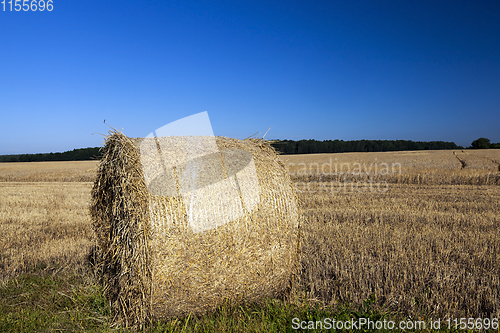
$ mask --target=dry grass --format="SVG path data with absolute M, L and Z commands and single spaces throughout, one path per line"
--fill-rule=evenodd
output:
M 76 161 L 72 162 L 26 162 L 0 163 L 0 182 L 93 182 L 95 178 L 96 167 L 99 161 Z
M 353 192 L 332 195 L 326 192 L 302 193 L 301 198 L 308 223 L 304 226 L 305 244 L 303 262 L 302 285 L 307 289 L 307 297 L 329 303 L 352 301 L 357 305 L 374 293 L 380 305 L 385 304 L 393 310 L 415 316 L 423 314 L 438 317 L 485 317 L 500 315 L 500 242 L 500 186 L 427 186 L 391 184 L 387 192 L 372 194 Z
M 369 168 L 373 164 L 372 173 L 377 163 L 380 169 L 383 163 L 387 163 L 390 166 L 397 163 L 405 173 L 416 173 L 427 170 L 438 173 L 458 172 L 462 170 L 462 165 L 458 159 L 465 160 L 466 164 L 465 169 L 475 169 L 474 172 L 482 174 L 489 172 L 497 172 L 500 161 L 500 150 L 496 149 L 488 150 L 460 150 L 454 151 L 450 150 L 436 151 L 416 151 L 394 152 L 356 153 L 326 154 L 290 155 L 283 155 L 282 158 L 287 165 L 290 172 L 302 172 L 303 166 L 298 163 L 317 163 L 321 166 L 324 163 L 338 164 L 338 171 L 346 171 L 349 167 L 341 164 L 345 163 L 350 166 L 351 170 L 355 169 L 354 164 L 358 163 Z M 315 172 L 316 168 L 312 164 L 312 171 Z
M 469 150 L 457 151 L 455 155 L 463 164 L 465 163 L 464 169 L 475 169 L 484 170 L 489 172 L 493 172 L 500 171 L 500 153 L 498 149 L 493 149 L 489 150 Z
M 402 152 L 379 152 L 361 153 L 357 152 L 349 153 L 327 154 L 288 155 L 281 156 L 289 167 L 290 172 L 299 172 L 302 167 L 298 163 L 319 163 L 320 165 L 324 163 L 330 163 L 330 159 L 333 164 L 338 163 L 338 171 L 346 171 L 347 165 L 341 166 L 341 163 L 348 163 L 353 170 L 354 163 L 364 164 L 369 168 L 370 164 L 395 163 L 400 163 L 402 168 L 408 171 L 412 170 L 429 169 L 451 170 L 456 169 L 460 169 L 460 164 L 454 156 L 453 151 L 406 151 Z M 313 165 L 313 172 L 315 170 Z
M 402 163 L 402 172 L 399 179 L 393 175 L 382 175 L 389 180 L 386 192 L 354 191 L 327 193 L 316 183 L 310 182 L 310 191 L 301 192 L 299 197 L 307 222 L 303 227 L 304 236 L 300 285 L 307 298 L 334 305 L 349 300 L 358 304 L 374 293 L 379 305 L 384 305 L 396 313 L 407 315 L 488 317 L 499 316 L 500 304 L 500 231 L 500 187 L 496 181 L 500 175 L 496 161 L 500 161 L 500 151 L 467 151 L 455 151 L 467 163 L 464 168 L 452 152 L 355 153 L 283 156 L 284 161 L 311 163 L 328 162 L 330 157 L 351 163 Z M 0 275 L 4 282 L 13 277 L 36 266 L 46 267 L 47 271 L 68 270 L 79 270 L 84 274 L 89 274 L 85 268 L 86 255 L 90 249 L 91 231 L 87 205 L 90 199 L 90 183 L 65 183 L 59 181 L 79 178 L 96 162 L 54 162 L 49 164 L 24 163 L 17 176 L 14 164 L 0 164 L 0 242 Z M 312 175 L 298 175 L 296 180 L 319 181 Z M 25 182 L 8 182 L 9 179 L 25 180 Z M 50 184 L 36 181 L 52 179 Z
M 500 185 L 500 150 L 490 150 L 438 151 L 359 153 L 325 154 L 297 155 L 283 155 L 282 158 L 295 181 L 310 182 L 351 181 L 355 182 L 372 180 L 378 182 L 397 183 L 401 184 L 456 185 Z
M 0 182 L 0 248 L 0 281 L 5 282 L 18 274 L 42 268 L 49 271 L 83 270 L 85 265 L 85 260 L 89 250 L 91 234 L 87 204 L 90 198 L 91 183 L 66 183 L 58 182 L 44 183 L 40 182 L 34 183 L 26 182 L 22 183 Z

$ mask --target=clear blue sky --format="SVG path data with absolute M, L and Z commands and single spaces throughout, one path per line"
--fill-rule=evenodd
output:
M 168 123 L 199 112 L 208 111 L 215 135 L 244 138 L 273 126 L 267 137 L 273 139 L 395 139 L 452 141 L 468 147 L 473 140 L 483 136 L 500 143 L 500 2 L 496 1 L 225 1 L 84 1 L 54 0 L 53 12 L 19 12 L 0 9 L 0 154 L 54 152 L 102 145 L 102 134 L 109 130 L 102 120 L 131 136 L 143 136 Z

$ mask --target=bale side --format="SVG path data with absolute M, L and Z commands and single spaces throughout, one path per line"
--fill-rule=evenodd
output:
M 243 300 L 256 300 L 277 295 L 290 287 L 291 279 L 297 269 L 297 256 L 299 236 L 299 214 L 296 194 L 286 169 L 273 148 L 267 143 L 261 140 L 240 140 L 217 137 L 217 145 L 220 151 L 231 149 L 241 149 L 252 154 L 258 179 L 260 192 L 260 201 L 257 208 L 234 221 L 200 233 L 191 230 L 184 202 L 182 196 L 162 196 L 150 195 L 150 214 L 152 220 L 153 306 L 153 315 L 157 317 L 173 317 L 186 315 L 190 313 L 199 314 L 213 311 L 227 300 L 238 303 Z M 213 207 L 212 202 L 219 200 L 217 191 L 212 191 L 207 187 L 205 194 L 207 201 L 207 207 Z M 218 185 L 214 183 L 209 186 L 216 190 Z
M 98 255 L 98 262 L 96 266 L 96 272 L 104 289 L 105 296 L 110 303 L 114 321 L 127 326 L 136 326 L 141 327 L 151 320 L 151 295 L 152 289 L 151 241 L 148 193 L 142 172 L 140 158 L 132 141 L 121 133 L 113 131 L 106 139 L 103 149 L 103 156 L 99 166 L 96 180 L 92 188 L 90 210 L 92 221 L 92 226 L 95 233 Z

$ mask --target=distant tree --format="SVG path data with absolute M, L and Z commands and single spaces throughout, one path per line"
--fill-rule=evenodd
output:
M 471 143 L 471 147 L 474 149 L 486 149 L 490 148 L 491 144 L 490 145 L 490 140 L 486 138 L 480 138 L 475 140 Z

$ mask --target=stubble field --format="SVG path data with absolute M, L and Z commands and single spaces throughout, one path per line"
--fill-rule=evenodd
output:
M 248 308 L 225 308 L 207 317 L 156 324 L 158 329 L 275 331 L 290 330 L 292 318 L 302 316 L 373 316 L 377 318 L 499 318 L 500 312 L 500 150 L 435 151 L 298 155 L 281 156 L 297 186 L 304 222 L 302 226 L 301 272 L 295 288 L 288 299 Z M 0 330 L 35 331 L 42 326 L 46 330 L 110 330 L 109 310 L 93 278 L 88 260 L 92 237 L 88 207 L 96 162 L 40 162 L 36 163 L 0 163 Z

